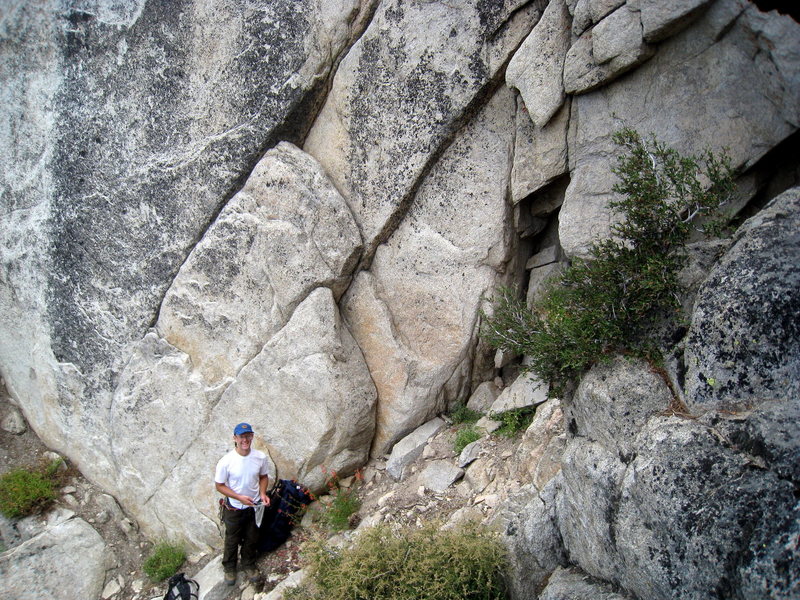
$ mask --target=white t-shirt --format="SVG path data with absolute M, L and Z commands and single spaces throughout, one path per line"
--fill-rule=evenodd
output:
M 237 493 L 245 495 L 255 500 L 259 495 L 259 476 L 268 474 L 268 466 L 265 454 L 259 450 L 251 449 L 247 456 L 242 456 L 234 449 L 222 457 L 217 464 L 215 474 L 215 482 L 225 484 Z M 231 505 L 237 508 L 247 508 L 244 504 L 233 498 L 229 498 Z

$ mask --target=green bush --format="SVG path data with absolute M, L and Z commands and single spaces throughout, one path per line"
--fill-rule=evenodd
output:
M 465 404 L 460 404 L 451 412 L 450 417 L 454 424 L 469 424 L 474 423 L 480 419 L 481 413 L 468 408 Z
M 492 414 L 491 418 L 500 422 L 501 424 L 500 428 L 496 430 L 497 434 L 507 437 L 513 437 L 520 433 L 525 431 L 531 423 L 535 414 L 536 408 L 533 406 L 513 409 L 499 413 Z
M 457 600 L 500 599 L 506 597 L 505 577 L 506 559 L 505 549 L 495 534 L 475 524 L 468 524 L 456 529 L 443 531 L 430 524 L 422 528 L 394 531 L 385 526 L 371 528 L 358 537 L 352 546 L 343 550 L 327 547 L 321 539 L 309 545 L 304 555 L 307 562 L 310 582 L 294 589 L 287 597 L 296 600 Z
M 59 483 L 57 475 L 58 468 L 62 463 L 61 459 L 51 462 L 47 467 L 36 470 L 17 468 L 0 476 L 0 513 L 9 518 L 15 518 L 29 515 L 41 510 L 56 497 L 56 487 Z
M 175 574 L 187 557 L 184 548 L 179 544 L 168 542 L 160 542 L 154 548 L 152 552 L 146 559 L 143 564 L 143 569 L 150 579 L 154 581 L 161 581 Z
M 613 171 L 620 179 L 613 189 L 622 196 L 609 205 L 621 218 L 612 228 L 613 238 L 593 244 L 589 260 L 575 259 L 559 278 L 545 286 L 540 299 L 530 310 L 513 290 L 506 288 L 500 290 L 491 316 L 483 314 L 482 336 L 491 346 L 529 357 L 527 369 L 556 387 L 616 351 L 648 355 L 651 344 L 640 334 L 656 315 L 673 313 L 679 305 L 680 285 L 677 276 L 687 261 L 684 248 L 697 221 L 712 217 L 734 192 L 733 173 L 727 156 L 717 158 L 709 151 L 701 156 L 682 156 L 652 138 L 648 143 L 632 130 L 626 129 L 616 133 L 614 140 L 624 150 Z M 705 232 L 718 233 L 721 221 L 710 221 L 705 228 Z
M 473 427 L 468 425 L 458 429 L 454 440 L 454 451 L 459 455 L 465 447 L 471 443 L 480 439 L 483 436 Z

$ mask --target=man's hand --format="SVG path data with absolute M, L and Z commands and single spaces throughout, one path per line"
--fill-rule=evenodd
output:
M 252 499 L 245 495 L 237 495 L 236 498 L 237 499 L 243 504 L 247 506 L 254 506 L 254 503 Z
M 271 502 L 269 496 L 265 493 L 261 493 L 261 499 L 264 505 L 269 507 Z

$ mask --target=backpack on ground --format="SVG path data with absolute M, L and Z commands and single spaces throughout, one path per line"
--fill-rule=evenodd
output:
M 163 600 L 198 600 L 199 585 L 195 580 L 186 578 L 184 572 L 173 575 L 168 582 L 168 588 Z
M 274 489 L 270 494 L 270 505 L 263 517 L 259 535 L 260 539 L 258 548 L 259 552 L 268 552 L 274 550 L 286 541 L 302 512 L 313 500 L 313 496 L 309 490 L 294 480 L 283 479 L 278 481 Z

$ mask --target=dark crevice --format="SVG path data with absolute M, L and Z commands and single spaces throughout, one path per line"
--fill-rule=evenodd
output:
M 768 204 L 776 196 L 790 188 L 800 184 L 800 131 L 796 131 L 774 147 L 739 177 L 739 182 L 748 182 L 754 189 L 752 196 L 744 207 L 740 209 L 731 221 L 731 226 L 737 228 L 746 220 L 756 214 Z

